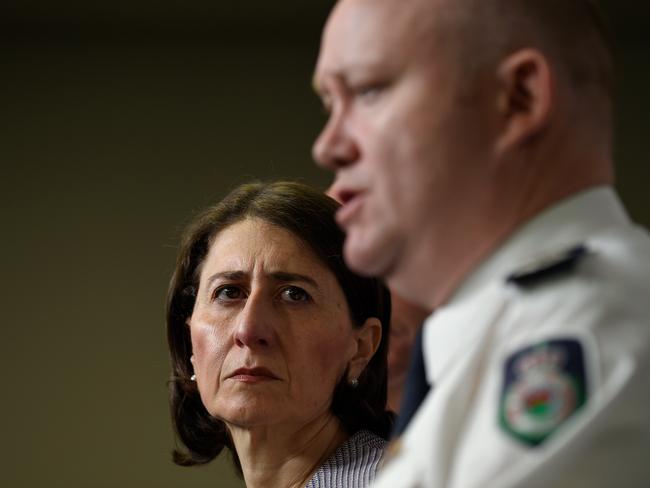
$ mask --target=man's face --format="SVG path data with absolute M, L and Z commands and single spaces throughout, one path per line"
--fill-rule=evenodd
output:
M 467 203 L 462 198 L 473 193 L 480 184 L 476 161 L 477 147 L 481 142 L 472 128 L 480 123 L 477 104 L 459 101 L 459 80 L 444 46 L 444 36 L 435 35 L 436 12 L 434 5 L 444 0 L 342 0 L 334 10 L 325 29 L 314 79 L 315 87 L 330 115 L 327 123 L 314 145 L 313 154 L 318 163 L 337 173 L 330 193 L 344 205 L 337 215 L 338 222 L 346 231 L 345 256 L 349 265 L 358 272 L 389 277 L 403 269 L 405 261 L 421 253 L 425 241 L 429 252 L 444 254 L 446 233 L 455 233 Z

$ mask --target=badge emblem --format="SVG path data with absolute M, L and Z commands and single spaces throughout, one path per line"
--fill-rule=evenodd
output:
M 561 425 L 583 406 L 587 399 L 585 368 L 582 347 L 578 341 L 569 339 L 544 342 L 524 349 L 509 357 L 504 366 L 504 381 L 500 401 L 500 424 L 504 430 L 523 443 L 533 446 L 540 445 Z

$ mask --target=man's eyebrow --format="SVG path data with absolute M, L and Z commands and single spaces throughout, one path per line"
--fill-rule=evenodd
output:
M 304 282 L 309 284 L 318 290 L 320 288 L 315 280 L 309 276 L 297 273 L 293 273 L 280 271 L 269 273 L 269 275 L 273 279 L 277 281 L 284 282 Z
M 322 93 L 322 88 L 320 84 L 316 74 L 315 73 L 312 77 L 311 84 L 312 89 L 316 94 L 320 96 Z
M 344 82 L 345 78 L 343 74 L 338 72 L 335 72 L 325 76 L 321 74 L 316 73 L 313 75 L 311 84 L 314 91 L 320 98 L 328 94 L 329 90 L 325 85 L 324 81 L 330 80 L 330 82 L 336 84 L 340 84 Z

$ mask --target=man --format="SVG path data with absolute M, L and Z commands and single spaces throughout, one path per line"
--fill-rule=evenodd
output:
M 393 450 L 377 487 L 571 487 L 648 486 L 650 441 L 650 308 L 646 294 L 650 283 L 650 237 L 630 222 L 612 188 L 612 63 L 607 43 L 598 23 L 594 5 L 586 0 L 339 0 L 326 26 L 313 82 L 331 116 L 314 146 L 314 159 L 337 174 L 331 191 L 344 204 L 336 218 L 347 233 L 344 256 L 355 270 L 384 277 L 393 290 L 435 313 L 427 320 L 422 340 L 423 375 L 431 388 Z
M 411 352 L 416 336 L 428 314 L 427 310 L 420 306 L 412 304 L 392 291 L 391 296 L 391 314 L 389 348 L 387 361 L 388 371 L 388 388 L 387 405 L 390 410 L 398 412 L 402 403 L 407 374 L 411 357 Z
M 389 348 L 387 360 L 388 377 L 387 392 L 387 408 L 394 412 L 398 412 L 402 403 L 408 370 L 411 360 L 411 352 L 416 337 L 429 313 L 427 309 L 410 302 L 391 290 L 391 306 L 390 329 Z M 337 199 L 331 188 L 325 193 L 332 198 Z

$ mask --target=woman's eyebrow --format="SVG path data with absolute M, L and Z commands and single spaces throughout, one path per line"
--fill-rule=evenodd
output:
M 318 290 L 320 288 L 317 283 L 314 279 L 306 275 L 295 273 L 279 271 L 269 273 L 269 277 L 275 280 L 282 282 L 304 282 L 309 284 Z
M 234 270 L 232 271 L 226 271 L 218 272 L 210 276 L 207 280 L 207 285 L 209 286 L 215 281 L 219 279 L 225 279 L 231 281 L 239 281 L 245 278 L 248 274 L 243 271 Z
M 317 289 L 320 289 L 319 285 L 314 279 L 309 276 L 298 273 L 287 272 L 283 271 L 277 271 L 267 274 L 272 280 L 283 282 L 302 282 L 307 283 Z M 245 271 L 233 270 L 231 271 L 224 271 L 218 272 L 210 276 L 207 280 L 207 285 L 210 286 L 215 280 L 224 279 L 230 281 L 240 281 L 244 279 L 249 275 Z

